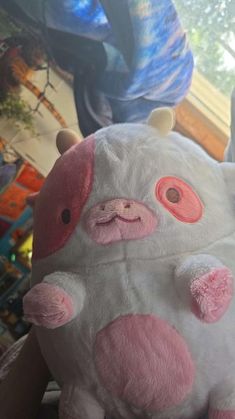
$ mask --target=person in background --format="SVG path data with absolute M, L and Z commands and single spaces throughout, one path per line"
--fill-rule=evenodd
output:
M 80 128 L 84 136 L 89 135 L 97 129 L 112 123 L 127 122 L 144 122 L 152 109 L 163 106 L 175 106 L 183 100 L 187 93 L 191 83 L 194 64 L 193 56 L 185 33 L 172 0 L 121 0 L 117 1 L 109 0 L 88 0 L 84 1 L 70 0 L 0 0 L 11 13 L 19 14 L 32 31 L 36 30 L 43 35 L 49 56 L 63 69 L 72 73 L 74 77 L 74 93 Z

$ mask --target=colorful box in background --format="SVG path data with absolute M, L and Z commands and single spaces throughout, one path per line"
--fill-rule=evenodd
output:
M 31 165 L 25 162 L 17 162 L 16 174 L 14 178 L 10 180 L 6 178 L 1 184 L 0 207 L 0 342 L 2 335 L 3 340 L 10 336 L 13 341 L 28 332 L 30 325 L 23 319 L 22 299 L 29 286 L 31 270 L 32 242 L 33 217 L 32 210 L 26 203 L 27 196 L 35 192 L 39 191 L 43 183 L 44 179 Z M 7 165 L 3 158 L 0 159 L 0 168 Z

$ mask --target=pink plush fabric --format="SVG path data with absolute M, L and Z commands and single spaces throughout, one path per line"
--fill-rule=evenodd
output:
M 224 314 L 228 308 L 233 295 L 233 277 L 231 271 L 227 268 L 223 267 L 221 268 L 217 268 L 198 278 L 193 281 L 190 288 L 192 297 L 192 311 L 202 322 L 211 323 L 218 321 Z
M 74 230 L 79 220 L 82 209 L 91 191 L 93 180 L 94 152 L 94 138 L 91 136 L 82 142 L 72 147 L 58 159 L 41 190 L 39 195 L 36 201 L 34 217 L 35 221 L 34 233 L 33 256 L 34 259 L 39 259 L 49 255 L 62 247 Z
M 147 236 L 153 232 L 157 225 L 157 219 L 153 212 L 148 207 L 141 203 L 136 201 L 123 198 L 108 200 L 110 201 L 101 202 L 89 210 L 85 218 L 85 229 L 91 238 L 99 244 L 106 244 L 122 240 L 131 240 Z
M 227 410 L 223 411 L 215 410 L 211 410 L 209 413 L 209 419 L 235 419 L 235 410 Z
M 194 367 L 192 359 L 184 339 L 165 321 L 152 315 L 126 315 L 118 318 L 103 329 L 96 335 L 95 350 L 95 361 L 98 374 L 103 385 L 113 396 L 118 397 L 136 407 L 151 411 L 160 410 L 178 405 L 190 393 L 194 380 Z
M 36 325 L 41 326 L 52 329 L 56 328 L 65 324 L 69 322 L 73 318 L 74 314 L 74 309 L 72 297 L 71 297 L 61 288 L 57 286 L 44 283 L 40 283 L 33 287 L 25 296 L 23 302 L 25 318 L 30 322 Z
M 160 179 L 156 186 L 156 197 L 167 210 L 175 217 L 179 220 L 186 223 L 194 223 L 198 221 L 202 217 L 203 209 L 203 205 L 200 199 L 197 194 L 193 191 L 192 187 L 179 178 L 169 176 Z

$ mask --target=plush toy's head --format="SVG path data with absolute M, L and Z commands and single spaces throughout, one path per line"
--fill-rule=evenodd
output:
M 105 128 L 81 142 L 73 145 L 76 140 L 72 133 L 65 131 L 61 132 L 57 142 L 63 154 L 53 168 L 36 200 L 35 209 L 34 246 L 33 256 L 34 264 L 43 259 L 47 259 L 49 268 L 64 269 L 73 268 L 80 264 L 90 264 L 117 259 L 124 256 L 155 258 L 199 249 L 229 233 L 233 222 L 232 203 L 233 190 L 226 188 L 226 180 L 233 177 L 233 169 L 224 167 L 209 157 L 199 146 L 175 133 L 169 131 L 173 124 L 173 113 L 167 109 L 161 109 L 152 113 L 147 125 L 129 124 L 121 124 Z M 217 220 L 223 220 L 226 210 L 226 224 Z

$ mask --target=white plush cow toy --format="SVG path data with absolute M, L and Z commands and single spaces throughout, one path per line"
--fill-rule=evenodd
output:
M 233 277 L 235 273 L 235 163 L 219 163 L 208 156 L 198 145 L 176 133 L 169 132 L 172 126 L 171 110 L 161 109 L 152 113 L 147 124 L 121 124 L 104 128 L 68 150 L 59 158 L 44 184 L 35 204 L 35 215 L 32 286 L 24 300 L 25 315 L 35 325 L 42 352 L 53 375 L 61 387 L 60 419 L 135 419 L 197 419 L 208 413 L 210 419 L 235 419 L 235 301 L 233 293 Z M 61 131 L 58 140 L 60 151 L 64 140 L 74 142 L 71 132 Z

